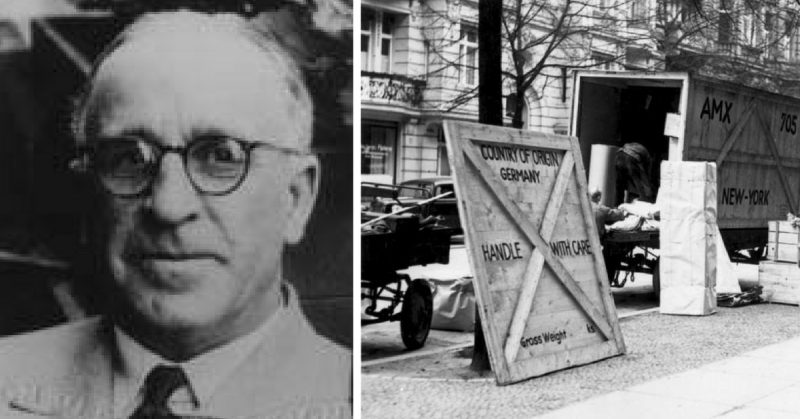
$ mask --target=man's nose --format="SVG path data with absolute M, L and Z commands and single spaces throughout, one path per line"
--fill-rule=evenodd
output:
M 179 224 L 197 217 L 200 204 L 198 195 L 187 174 L 181 157 L 174 153 L 166 153 L 162 158 L 160 166 L 153 181 L 150 195 L 148 199 L 149 203 L 148 207 L 153 216 L 157 221 L 168 224 Z

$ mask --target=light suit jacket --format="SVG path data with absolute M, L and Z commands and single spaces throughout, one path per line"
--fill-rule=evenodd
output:
M 315 418 L 330 417 L 339 418 L 352 416 L 352 352 L 317 335 L 307 321 L 294 299 L 287 309 L 279 311 L 275 329 L 235 371 L 226 382 L 221 383 L 207 406 L 212 416 L 228 419 L 249 418 Z M 95 317 L 43 330 L 0 340 L 0 418 L 111 418 L 113 398 L 113 367 L 116 360 L 112 326 L 101 318 Z

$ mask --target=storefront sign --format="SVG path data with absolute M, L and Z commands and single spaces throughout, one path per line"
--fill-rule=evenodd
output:
M 362 157 L 372 159 L 384 159 L 389 156 L 390 156 L 394 149 L 390 146 L 380 145 L 367 145 L 361 144 L 361 153 Z

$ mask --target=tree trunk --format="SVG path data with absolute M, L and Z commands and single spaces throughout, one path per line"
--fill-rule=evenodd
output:
M 478 89 L 479 103 L 479 122 L 487 124 L 503 126 L 502 88 L 502 72 L 501 65 L 502 41 L 501 37 L 502 21 L 502 2 L 494 0 L 479 0 L 479 37 L 478 41 L 479 63 L 479 85 Z
M 502 2 L 495 0 L 479 0 L 479 48 L 479 88 L 478 92 L 479 102 L 479 123 L 503 126 L 502 89 L 501 56 L 502 48 L 501 34 L 502 22 Z M 478 372 L 489 371 L 491 368 L 478 310 L 476 308 L 476 324 L 474 334 L 474 346 L 471 369 Z
M 516 99 L 514 105 L 512 121 L 512 127 L 522 129 L 524 124 L 523 123 L 524 100 L 524 96 L 525 92 L 524 89 L 517 89 L 516 95 Z

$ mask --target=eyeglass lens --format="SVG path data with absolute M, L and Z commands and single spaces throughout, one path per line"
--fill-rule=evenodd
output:
M 112 193 L 123 195 L 132 195 L 140 193 L 148 187 L 153 170 L 158 158 L 154 150 L 147 143 L 131 139 L 114 139 L 116 140 L 102 141 L 97 143 L 93 151 L 93 165 L 103 185 Z
M 182 152 L 187 173 L 194 186 L 202 193 L 221 194 L 226 193 L 237 187 L 248 169 L 248 147 L 235 139 L 220 137 L 198 139 L 190 143 L 186 150 L 170 149 L 137 139 L 116 139 L 99 141 L 93 149 L 95 169 L 103 185 L 114 195 L 131 196 L 143 193 L 150 185 L 158 172 L 161 158 L 166 151 Z
M 217 140 L 202 140 L 192 143 L 188 150 L 187 158 L 188 172 L 196 186 L 206 192 L 221 192 L 233 187 L 239 182 L 247 168 L 247 152 L 240 143 L 232 139 L 219 139 Z

